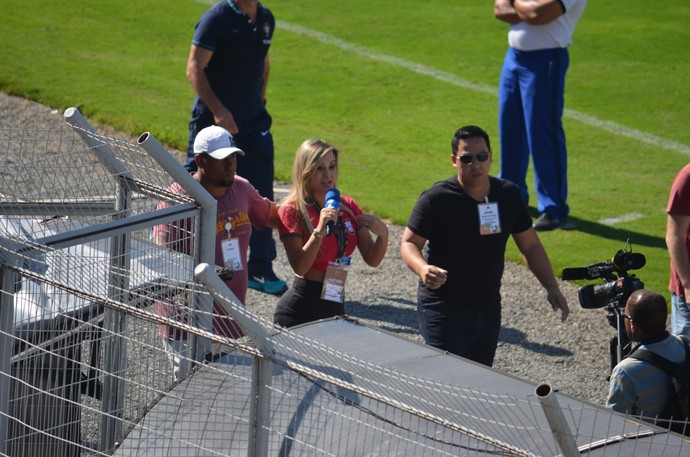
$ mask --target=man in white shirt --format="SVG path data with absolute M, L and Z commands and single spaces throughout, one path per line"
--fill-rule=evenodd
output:
M 528 192 L 525 178 L 531 153 L 535 175 L 535 184 L 540 215 L 534 223 L 535 230 L 551 230 L 565 225 L 569 210 L 567 203 L 567 156 L 565 135 L 561 120 L 564 107 L 565 76 L 569 63 L 569 55 L 567 47 L 571 45 L 574 29 L 584 10 L 587 0 L 495 0 L 494 13 L 496 18 L 511 25 L 508 34 L 509 48 L 505 57 L 499 84 L 499 131 L 501 154 L 501 169 L 499 177 L 514 182 L 521 190 L 524 200 L 528 203 Z

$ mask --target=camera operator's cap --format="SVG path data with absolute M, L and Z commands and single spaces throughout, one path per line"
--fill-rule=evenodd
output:
M 243 156 L 246 154 L 241 149 L 237 148 L 233 137 L 229 131 L 222 127 L 214 125 L 203 129 L 197 133 L 194 143 L 194 154 L 207 154 L 215 159 L 222 160 L 235 153 Z

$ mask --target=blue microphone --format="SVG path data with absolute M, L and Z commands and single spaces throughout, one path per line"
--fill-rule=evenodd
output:
M 327 208 L 332 207 L 338 210 L 340 205 L 340 192 L 335 188 L 331 188 L 326 192 L 325 201 L 325 207 Z M 326 235 L 330 237 L 334 225 L 334 221 L 329 221 L 326 226 Z

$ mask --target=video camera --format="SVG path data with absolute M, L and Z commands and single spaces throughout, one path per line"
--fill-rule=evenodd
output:
M 575 268 L 564 268 L 561 277 L 565 280 L 586 280 L 603 279 L 605 284 L 584 285 L 577 290 L 581 308 L 590 309 L 606 308 L 608 322 L 616 331 L 616 335 L 610 339 L 611 369 L 627 355 L 630 349 L 630 342 L 623 322 L 624 308 L 628 299 L 633 292 L 644 287 L 644 283 L 634 275 L 628 274 L 629 270 L 640 269 L 647 263 L 644 255 L 626 250 L 629 245 L 629 240 L 625 246 L 614 255 L 613 259 L 583 267 Z
M 634 275 L 628 274 L 628 270 L 640 269 L 647 263 L 644 255 L 640 253 L 635 253 L 622 249 L 614 255 L 613 259 L 583 267 L 575 268 L 563 268 L 562 279 L 567 280 L 575 280 L 584 279 L 588 280 L 605 279 L 605 284 L 586 285 L 579 288 L 578 295 L 581 307 L 587 309 L 599 309 L 611 304 L 620 307 L 624 307 L 627 300 L 631 293 L 644 287 L 644 283 Z

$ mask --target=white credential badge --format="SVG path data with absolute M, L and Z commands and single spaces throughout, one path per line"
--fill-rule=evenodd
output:
M 239 241 L 236 237 L 232 239 L 226 239 L 221 242 L 224 267 L 225 267 L 234 271 L 239 271 L 243 269 L 243 266 L 241 260 L 241 254 L 240 250 Z
M 485 203 L 478 204 L 478 209 L 480 225 L 479 226 L 480 235 L 489 235 L 501 233 L 500 217 L 498 207 L 498 203 L 489 203 L 487 198 L 485 198 Z
M 344 257 L 333 262 L 329 262 L 324 279 L 324 282 L 321 294 L 322 299 L 339 303 L 343 303 L 345 298 L 345 284 L 349 267 L 351 261 L 351 257 Z
M 224 226 L 229 237 L 221 242 L 221 250 L 223 258 L 224 267 L 234 271 L 239 271 L 243 270 L 242 258 L 240 249 L 239 240 L 231 237 L 232 222 L 232 218 L 228 216 L 228 220 Z

